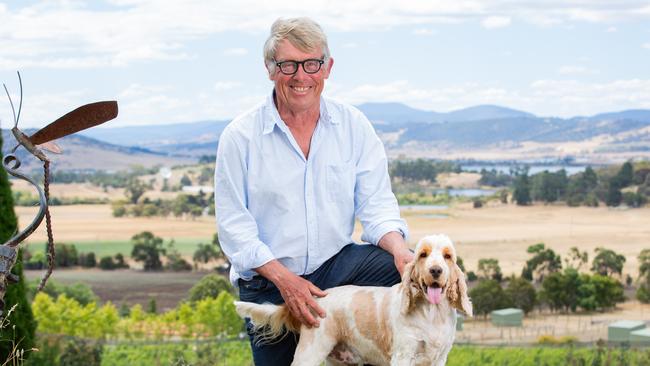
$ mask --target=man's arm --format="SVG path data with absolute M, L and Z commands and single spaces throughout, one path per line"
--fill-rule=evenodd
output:
M 379 139 L 367 118 L 359 112 L 357 125 L 362 129 L 360 133 L 362 139 L 359 143 L 361 150 L 356 163 L 357 169 L 357 177 L 355 193 L 355 213 L 361 222 L 364 229 L 362 240 L 379 246 L 393 255 L 396 267 L 401 275 L 405 264 L 412 260 L 413 256 L 406 242 L 408 231 L 405 221 L 401 219 L 398 203 L 392 191 L 388 169 L 387 159 L 383 145 Z
M 237 137 L 232 135 L 232 131 L 226 129 L 220 138 L 215 173 L 215 200 L 221 245 L 237 273 L 254 270 L 275 284 L 293 315 L 306 325 L 318 327 L 319 321 L 312 313 L 324 317 L 325 313 L 315 301 L 312 295 L 321 297 L 327 294 L 308 281 L 292 273 L 275 258 L 267 246 L 260 240 L 256 221 L 247 208 L 246 186 L 247 182 L 246 151 Z
M 261 266 L 275 258 L 268 247 L 260 240 L 256 221 L 247 208 L 247 153 L 245 145 L 245 138 L 228 128 L 221 134 L 217 154 L 215 173 L 215 203 L 220 243 L 223 250 L 237 273 L 242 273 Z
M 312 296 L 323 297 L 328 294 L 309 281 L 291 272 L 277 260 L 273 260 L 254 270 L 275 284 L 280 291 L 282 297 L 293 315 L 297 317 L 303 324 L 314 327 L 319 327 L 319 319 L 313 314 L 317 314 L 323 318 L 326 316 L 325 311 L 318 304 Z
M 395 264 L 401 276 L 403 274 L 404 266 L 413 259 L 413 252 L 409 248 L 402 234 L 398 232 L 393 231 L 384 235 L 380 240 L 378 244 L 380 247 L 393 255 Z

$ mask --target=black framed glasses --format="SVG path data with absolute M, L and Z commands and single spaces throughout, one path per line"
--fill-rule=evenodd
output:
M 276 62 L 276 64 L 279 68 L 282 73 L 286 75 L 291 75 L 295 74 L 298 70 L 299 65 L 302 65 L 303 71 L 309 74 L 314 74 L 318 72 L 323 64 L 324 64 L 324 60 L 320 59 L 306 59 L 308 60 L 301 61 L 287 60 L 289 61 Z

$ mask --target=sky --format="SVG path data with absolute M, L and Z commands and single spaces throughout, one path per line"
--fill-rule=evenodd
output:
M 522 110 L 541 116 L 569 117 L 629 109 L 650 108 L 650 2 L 629 0 L 602 1 L 572 0 L 557 1 L 503 0 L 417 0 L 273 1 L 244 0 L 238 1 L 161 0 L 51 1 L 0 1 L 0 81 L 6 84 L 15 103 L 20 99 L 16 70 L 22 74 L 24 98 L 20 127 L 42 127 L 79 105 L 102 100 L 118 100 L 120 111 L 118 118 L 105 125 L 116 127 L 230 119 L 260 103 L 273 90 L 262 60 L 262 47 L 273 21 L 280 17 L 308 16 L 319 22 L 326 32 L 334 63 L 324 94 L 355 105 L 368 102 L 399 102 L 418 109 L 445 112 L 486 103 Z M 8 99 L 0 95 L 0 122 L 4 129 L 14 124 Z

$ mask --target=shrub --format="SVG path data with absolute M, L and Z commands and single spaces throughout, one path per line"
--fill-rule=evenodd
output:
M 105 256 L 100 259 L 99 265 L 100 269 L 105 270 L 112 270 L 118 267 L 111 256 Z
M 144 271 L 158 270 L 162 269 L 162 263 L 159 256 L 167 252 L 163 246 L 163 239 L 155 236 L 150 232 L 146 231 L 133 236 L 131 240 L 134 245 L 132 251 L 131 255 L 134 260 L 143 262 Z
M 221 292 L 234 293 L 233 289 L 229 281 L 222 276 L 215 274 L 210 274 L 205 276 L 190 289 L 188 299 L 191 302 L 196 302 L 208 298 L 217 298 Z
M 499 283 L 495 280 L 490 279 L 486 280 L 482 280 L 473 288 L 469 291 L 469 295 L 472 300 L 474 313 L 478 315 L 487 316 L 491 311 L 510 306 L 508 299 Z
M 82 267 L 87 268 L 91 268 L 96 267 L 97 263 L 95 253 L 93 252 L 89 252 L 87 253 L 80 253 L 79 256 L 79 263 Z
M 537 298 L 535 289 L 531 283 L 522 277 L 514 278 L 510 280 L 506 289 L 505 290 L 506 295 L 509 297 L 510 302 L 514 307 L 522 309 L 527 314 L 534 309 L 537 302 Z

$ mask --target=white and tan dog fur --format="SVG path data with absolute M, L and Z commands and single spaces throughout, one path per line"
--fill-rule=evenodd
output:
M 259 341 L 264 342 L 282 335 L 285 330 L 301 333 L 292 365 L 302 366 L 319 365 L 325 360 L 331 365 L 359 364 L 388 365 L 444 365 L 454 340 L 456 325 L 456 308 L 472 317 L 472 307 L 468 294 L 464 275 L 456 263 L 456 253 L 452 241 L 445 235 L 426 236 L 417 243 L 413 262 L 406 265 L 402 278 L 402 282 L 391 287 L 378 287 L 344 286 L 328 289 L 328 296 L 316 299 L 326 313 L 318 328 L 311 328 L 300 324 L 285 305 L 257 304 L 235 301 L 238 314 L 244 317 L 249 317 L 259 333 Z

